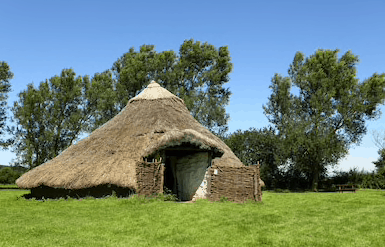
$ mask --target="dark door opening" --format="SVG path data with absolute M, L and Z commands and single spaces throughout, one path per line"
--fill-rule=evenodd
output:
M 166 193 L 170 191 L 178 197 L 177 182 L 176 171 L 175 167 L 176 161 L 176 157 L 174 156 L 169 156 L 171 157 L 167 157 L 165 162 L 164 181 L 164 190 Z M 166 189 L 167 187 L 168 191 Z

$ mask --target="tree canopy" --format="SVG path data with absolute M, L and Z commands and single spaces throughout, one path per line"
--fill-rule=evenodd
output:
M 8 94 L 11 90 L 11 85 L 9 81 L 9 80 L 13 78 L 13 74 L 10 70 L 9 66 L 6 62 L 2 61 L 1 63 L 0 61 L 0 148 L 5 148 L 10 144 L 10 140 L 6 141 L 1 139 L 1 136 L 5 134 L 7 115 L 7 104 Z
M 261 165 L 261 177 L 268 189 L 274 187 L 279 173 L 279 167 L 285 163 L 287 159 L 287 155 L 283 143 L 272 127 L 266 127 L 262 129 L 251 128 L 248 130 L 243 131 L 239 130 L 233 133 L 228 135 L 224 138 L 224 142 L 228 145 L 237 157 L 246 165 L 254 165 L 259 162 Z
M 372 133 L 374 144 L 380 149 L 378 150 L 379 158 L 375 161 L 373 163 L 376 167 L 378 173 L 381 169 L 385 169 L 385 130 L 381 130 L 383 131 L 373 131 Z
M 55 76 L 41 83 L 37 89 L 33 84 L 28 84 L 27 89 L 19 93 L 19 101 L 15 102 L 12 109 L 16 126 L 14 133 L 15 143 L 13 148 L 17 155 L 18 160 L 15 165 L 26 165 L 31 169 L 53 158 L 75 141 L 81 132 L 89 129 L 89 120 L 92 107 L 95 105 L 85 99 L 85 95 L 88 91 L 90 87 L 90 82 L 88 77 L 76 77 L 75 72 L 71 69 L 64 69 L 59 76 Z
M 357 71 L 356 66 L 359 61 L 358 57 L 349 51 L 338 59 L 338 50 L 319 50 L 307 58 L 303 53 L 297 52 L 288 71 L 289 77 L 284 77 L 275 73 L 270 87 L 273 91 L 267 104 L 262 107 L 268 119 L 276 128 L 285 141 L 285 145 L 290 151 L 290 158 L 299 169 L 311 173 L 313 177 L 312 188 L 317 189 L 319 176 L 324 172 L 328 166 L 335 164 L 348 153 L 348 148 L 354 144 L 359 144 L 366 131 L 365 121 L 378 117 L 380 113 L 378 106 L 384 102 L 385 94 L 385 74 L 374 74 L 369 78 L 360 83 L 356 76 Z M 298 94 L 293 93 L 290 89 L 294 86 L 299 90 Z
M 211 131 L 222 136 L 227 130 L 227 125 L 229 117 L 225 110 L 225 106 L 228 104 L 231 93 L 229 89 L 222 86 L 229 81 L 229 74 L 232 70 L 232 65 L 229 51 L 227 47 L 222 47 L 216 48 L 210 44 L 192 40 L 186 40 L 181 46 L 177 55 L 173 50 L 157 53 L 154 45 L 145 45 L 141 46 L 139 52 L 132 48 L 115 62 L 111 70 L 96 75 L 92 83 L 106 91 L 106 95 L 98 106 L 98 110 L 94 117 L 95 121 L 95 128 L 107 121 L 114 115 L 123 109 L 126 105 L 129 99 L 135 96 L 148 85 L 151 80 L 154 80 L 162 86 L 174 94 L 183 99 L 192 116 Z M 95 93 L 92 97 L 98 97 Z
M 385 148 L 383 149 L 378 150 L 379 158 L 375 161 L 373 163 L 376 167 L 377 171 L 379 172 L 380 170 L 385 168 Z

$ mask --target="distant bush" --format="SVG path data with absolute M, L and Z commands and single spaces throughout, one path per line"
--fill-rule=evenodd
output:
M 0 184 L 14 184 L 17 178 L 18 179 L 22 174 L 22 172 L 21 171 L 17 171 L 13 169 L 10 167 L 4 167 L 0 169 Z
M 385 189 L 385 168 L 383 167 L 376 173 L 367 174 L 360 185 L 361 188 L 380 189 Z
M 341 171 L 339 172 L 335 172 L 335 175 L 330 179 L 332 184 L 352 184 L 358 186 L 359 188 L 378 189 L 385 189 L 385 168 L 381 168 L 376 172 L 367 172 L 363 170 L 359 171 L 356 167 L 346 172 Z

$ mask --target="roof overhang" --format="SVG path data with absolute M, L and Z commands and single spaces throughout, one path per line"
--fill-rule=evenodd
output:
M 220 157 L 224 154 L 224 150 L 221 149 L 218 143 L 214 140 L 210 139 L 202 134 L 194 130 L 190 129 L 186 129 L 184 130 L 176 130 L 170 131 L 166 133 L 155 143 L 147 148 L 144 152 L 143 157 L 146 157 L 163 150 L 187 150 L 199 152 L 206 151 L 212 153 L 213 158 Z

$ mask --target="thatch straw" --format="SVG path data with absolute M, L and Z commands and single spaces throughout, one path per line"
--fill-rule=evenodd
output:
M 91 133 L 90 136 L 69 147 L 55 158 L 21 176 L 16 182 L 20 188 L 35 188 L 41 186 L 46 186 L 54 188 L 77 189 L 87 188 L 105 184 L 112 184 L 117 186 L 136 189 L 137 187 L 135 169 L 137 165 L 145 157 L 168 146 L 183 142 L 192 144 L 202 149 L 211 150 L 220 157 L 213 160 L 213 164 L 224 166 L 233 166 L 237 167 L 244 166 L 225 143 L 206 129 L 193 118 L 182 100 L 157 84 L 153 81 L 142 93 L 130 100 L 125 108 L 116 116 L 98 129 Z

